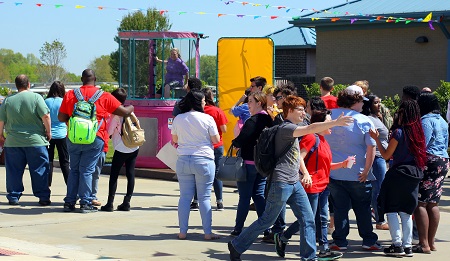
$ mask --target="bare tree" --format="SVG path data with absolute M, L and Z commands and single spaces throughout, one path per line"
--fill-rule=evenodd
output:
M 64 44 L 57 40 L 55 40 L 51 43 L 45 42 L 39 51 L 42 63 L 39 67 L 43 79 L 48 79 L 48 82 L 52 82 L 56 80 L 63 80 L 64 76 L 65 76 L 66 72 L 63 66 L 63 61 L 67 56 L 66 50 Z

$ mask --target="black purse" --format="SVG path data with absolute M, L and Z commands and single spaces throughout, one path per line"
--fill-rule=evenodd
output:
M 233 157 L 233 146 L 230 146 L 226 156 L 220 159 L 218 172 L 216 178 L 222 181 L 246 181 L 246 169 L 244 161 L 240 155 L 240 150 L 238 150 L 237 155 Z

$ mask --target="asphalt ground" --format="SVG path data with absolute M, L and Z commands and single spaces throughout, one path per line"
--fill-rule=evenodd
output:
M 215 211 L 215 198 L 212 194 L 213 218 L 213 232 L 221 235 L 221 239 L 212 241 L 204 241 L 199 212 L 191 212 L 190 227 L 187 240 L 178 240 L 176 236 L 178 231 L 177 207 L 179 195 L 179 189 L 173 172 L 165 170 L 139 170 L 140 175 L 147 178 L 137 178 L 134 195 L 131 202 L 131 212 L 114 211 L 83 214 L 78 212 L 68 213 L 63 212 L 63 199 L 67 191 L 61 173 L 56 167 L 53 179 L 51 205 L 43 207 L 38 204 L 38 200 L 32 194 L 28 169 L 23 176 L 25 192 L 20 200 L 20 206 L 10 206 L 7 201 L 5 185 L 0 190 L 0 260 L 228 260 L 227 242 L 233 239 L 228 235 L 233 229 L 238 197 L 234 187 L 225 187 L 223 192 L 225 211 Z M 450 179 L 446 177 L 443 196 L 441 200 L 441 220 L 437 235 L 437 251 L 430 254 L 416 254 L 406 260 L 437 261 L 450 260 Z M 351 210 L 350 246 L 341 260 L 389 260 L 381 251 L 368 252 L 361 250 L 361 240 L 358 235 L 353 213 Z M 243 260 L 281 260 L 274 251 L 274 245 L 263 243 L 260 238 L 242 256 Z M 286 260 L 299 260 L 299 236 L 295 235 L 287 247 Z M 105 204 L 107 197 L 109 176 L 101 175 L 99 183 L 99 200 Z M 126 178 L 120 175 L 115 207 L 121 203 L 126 187 Z M 383 246 L 390 246 L 390 236 L 388 231 L 375 230 Z M 246 227 L 256 219 L 256 213 L 251 211 L 247 218 Z M 5 184 L 5 170 L 3 165 L 0 169 L 0 183 Z M 292 212 L 287 210 L 287 222 L 294 222 Z

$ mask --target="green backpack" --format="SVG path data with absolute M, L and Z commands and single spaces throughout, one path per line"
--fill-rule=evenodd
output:
M 69 120 L 68 133 L 68 137 L 71 142 L 75 144 L 92 144 L 96 137 L 97 132 L 103 122 L 103 118 L 99 125 L 97 118 L 97 115 L 95 103 L 101 96 L 104 92 L 101 90 L 97 90 L 93 96 L 87 101 L 84 98 L 80 90 L 81 89 L 74 89 L 74 93 L 78 101 L 74 106 L 74 109 L 72 115 Z

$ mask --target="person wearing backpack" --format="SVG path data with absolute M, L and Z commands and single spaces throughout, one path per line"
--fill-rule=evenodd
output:
M 110 177 L 109 178 L 109 188 L 107 204 L 101 207 L 102 211 L 112 212 L 114 208 L 113 204 L 115 195 L 117 188 L 117 182 L 122 166 L 125 164 L 127 182 L 127 191 L 122 204 L 117 207 L 117 210 L 122 211 L 130 211 L 130 201 L 134 190 L 135 180 L 135 164 L 139 151 L 139 147 L 127 147 L 122 140 L 122 127 L 124 118 L 114 114 L 108 125 L 108 134 L 112 136 L 113 145 L 115 150 L 112 161 Z M 122 88 L 118 88 L 111 93 L 117 100 L 123 104 L 126 100 L 127 94 L 126 90 Z
M 260 175 L 255 168 L 253 150 L 259 136 L 265 127 L 273 127 L 272 119 L 265 110 L 266 106 L 266 100 L 265 96 L 262 92 L 258 91 L 248 95 L 248 104 L 249 110 L 252 116 L 247 120 L 238 136 L 232 142 L 233 147 L 240 148 L 241 156 L 244 161 L 246 169 L 246 181 L 237 181 L 237 186 L 239 194 L 239 200 L 236 215 L 235 226 L 231 234 L 232 236 L 236 236 L 240 234 L 244 226 L 245 221 L 249 211 L 250 199 L 252 198 L 255 204 L 257 215 L 261 216 L 265 207 L 265 201 L 264 192 L 266 184 L 266 178 Z
M 29 91 L 30 87 L 30 83 L 28 77 L 23 74 L 15 77 L 15 83 L 18 92 L 5 98 L 0 108 L 0 141 L 4 142 L 5 157 L 7 198 L 10 205 L 19 205 L 19 200 L 24 190 L 23 183 L 23 176 L 27 163 L 30 172 L 33 195 L 39 198 L 39 204 L 42 206 L 47 206 L 51 204 L 50 197 L 50 190 L 48 184 L 49 163 L 47 147 L 52 137 L 51 132 L 51 123 L 50 112 L 41 95 Z
M 308 134 L 302 137 L 300 143 L 300 156 L 305 162 L 304 166 L 300 165 L 300 170 L 302 174 L 301 180 L 308 197 L 316 223 L 316 234 L 320 248 L 319 257 L 330 260 L 339 258 L 343 255 L 338 252 L 331 251 L 328 246 L 327 234 L 328 224 L 328 199 L 329 191 L 327 187 L 329 180 L 330 170 L 344 168 L 347 166 L 348 159 L 337 163 L 332 163 L 332 156 L 330 146 L 323 136 L 331 134 L 331 129 L 327 129 L 316 134 Z M 296 220 L 286 231 L 274 235 L 275 246 L 277 254 L 281 257 L 284 257 L 286 244 L 292 236 L 299 231 L 299 224 Z M 331 121 L 330 111 L 326 109 L 310 110 L 311 119 L 311 123 L 318 122 L 327 122 Z
M 89 69 L 85 69 L 82 73 L 81 79 L 84 85 L 79 88 L 65 93 L 58 116 L 58 119 L 63 122 L 69 122 L 69 126 L 68 137 L 69 135 L 68 147 L 70 158 L 70 172 L 67 184 L 67 193 L 64 199 L 64 212 L 71 212 L 75 210 L 75 204 L 78 196 L 80 200 L 80 211 L 83 213 L 96 212 L 97 208 L 93 206 L 91 201 L 92 187 L 92 176 L 99 158 L 102 152 L 105 142 L 108 142 L 109 138 L 106 128 L 105 118 L 111 113 L 120 116 L 129 116 L 134 110 L 133 106 L 124 107 L 120 102 L 109 93 L 100 91 L 95 85 L 96 78 L 93 70 Z M 89 119 L 81 120 L 83 114 L 93 114 L 95 117 L 90 125 Z M 77 136 L 81 132 L 77 130 L 82 130 L 86 133 L 86 137 Z M 96 127 L 86 130 L 81 128 L 92 125 Z M 95 97 L 95 101 L 91 100 Z M 80 92 L 82 97 L 79 97 Z M 78 105 L 75 110 L 75 105 Z
M 334 121 L 316 123 L 306 126 L 298 126 L 297 124 L 303 121 L 306 103 L 302 98 L 293 96 L 288 96 L 283 103 L 283 114 L 285 121 L 282 125 L 277 126 L 277 131 L 275 137 L 275 153 L 278 157 L 273 173 L 269 176 L 270 184 L 263 214 L 237 237 L 233 240 L 228 242 L 229 256 L 232 261 L 241 260 L 241 254 L 246 251 L 261 233 L 274 223 L 285 204 L 289 204 L 300 224 L 300 256 L 302 260 L 316 260 L 315 226 L 313 213 L 305 191 L 300 182 L 299 172 L 300 150 L 298 141 L 298 137 L 303 136 L 307 134 L 320 132 L 335 126 L 347 126 L 353 122 L 352 117 L 342 115 Z M 283 153 L 289 145 L 289 149 L 283 154 Z

